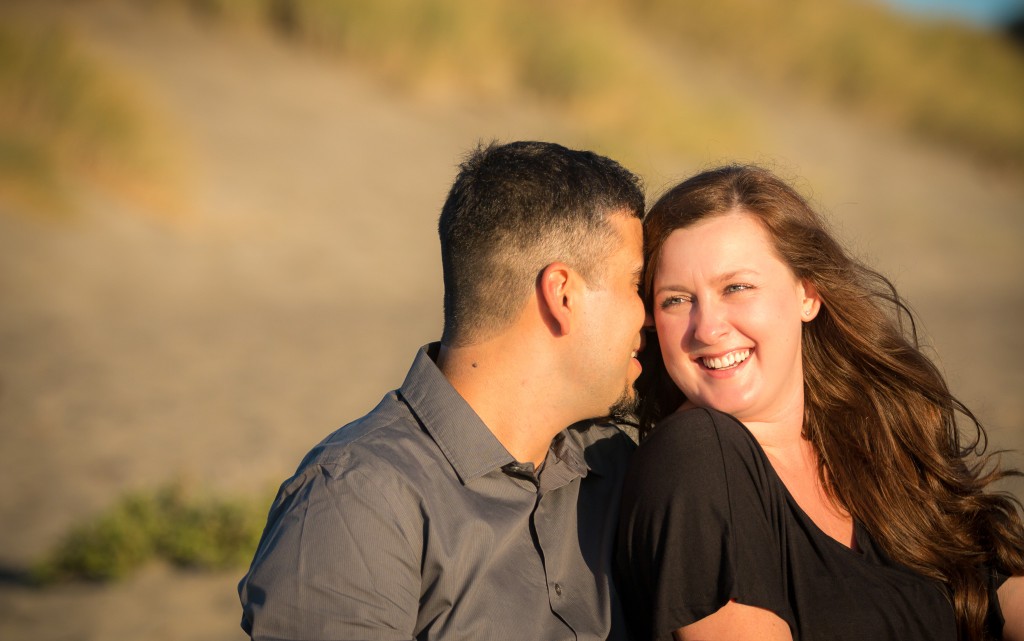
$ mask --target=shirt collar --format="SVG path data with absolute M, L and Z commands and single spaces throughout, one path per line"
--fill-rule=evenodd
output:
M 572 427 L 558 434 L 554 439 L 551 446 L 551 453 L 560 460 L 566 464 L 571 471 L 577 475 L 584 477 L 589 473 L 590 467 L 584 458 L 582 449 L 580 443 L 571 437 Z
M 439 343 L 432 343 L 420 349 L 399 392 L 417 418 L 439 447 L 464 485 L 491 471 L 514 461 L 513 457 L 495 437 L 470 406 L 452 386 L 437 367 L 435 361 L 439 348 Z
M 440 347 L 438 342 L 421 347 L 399 392 L 417 418 L 437 444 L 464 485 L 491 471 L 517 462 L 464 399 L 451 385 L 438 368 L 435 361 Z M 584 477 L 591 471 L 601 475 L 603 465 L 600 457 L 592 461 L 583 454 L 589 440 L 585 434 L 592 428 L 593 421 L 582 421 L 560 432 L 552 442 L 551 453 L 568 466 L 572 474 Z

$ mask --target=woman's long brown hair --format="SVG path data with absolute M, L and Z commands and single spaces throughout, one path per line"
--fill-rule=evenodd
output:
M 1024 537 L 1019 502 L 1008 493 L 985 492 L 990 483 L 1019 471 L 999 469 L 993 454 L 986 454 L 986 435 L 976 416 L 951 394 L 940 371 L 920 349 L 912 315 L 889 280 L 851 257 L 827 230 L 822 220 L 796 191 L 765 169 L 747 166 L 726 166 L 696 175 L 663 194 L 644 219 L 646 268 L 643 285 L 645 300 L 651 310 L 654 273 L 665 242 L 673 231 L 690 226 L 700 220 L 738 210 L 754 215 L 768 231 L 776 252 L 797 277 L 812 282 L 823 302 L 816 319 L 803 324 L 802 340 L 805 399 L 803 431 L 818 453 L 820 480 L 834 501 L 863 523 L 893 560 L 949 587 L 961 640 L 982 641 L 989 602 L 987 567 L 1012 575 L 1024 574 Z M 676 410 L 684 398 L 665 370 L 655 336 L 644 351 L 644 373 L 640 381 L 640 434 L 647 434 L 661 418 Z

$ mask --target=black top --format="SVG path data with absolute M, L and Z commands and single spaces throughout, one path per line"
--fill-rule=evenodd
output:
M 822 532 L 794 501 L 751 433 L 731 416 L 701 408 L 674 414 L 658 425 L 633 456 L 624 489 L 616 560 L 620 591 L 636 639 L 671 639 L 672 631 L 710 615 L 731 600 L 771 610 L 788 623 L 795 640 L 957 641 L 954 612 L 944 587 L 892 562 L 877 546 L 863 524 L 855 521 L 855 537 L 860 551 L 851 550 Z
M 433 360 L 437 344 L 419 352 L 401 389 L 389 393 L 371 413 L 333 433 L 309 453 L 294 476 L 282 485 L 249 572 L 239 585 L 244 630 L 255 640 L 373 639 L 380 640 L 442 640 L 621 641 L 627 634 L 611 574 L 620 490 L 634 442 L 615 426 L 586 423 L 566 429 L 555 438 L 539 473 L 530 465 L 517 462 L 440 372 Z

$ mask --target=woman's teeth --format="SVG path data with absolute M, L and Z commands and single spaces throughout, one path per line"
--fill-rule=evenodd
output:
M 745 361 L 750 356 L 750 349 L 733 351 L 721 357 L 703 357 L 700 359 L 703 365 L 709 369 L 719 370 L 735 366 Z

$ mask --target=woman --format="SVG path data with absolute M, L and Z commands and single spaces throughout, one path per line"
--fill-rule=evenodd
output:
M 641 411 L 642 443 L 632 462 L 624 493 L 617 562 L 619 589 L 638 638 L 728 640 L 890 639 L 967 640 L 1024 638 L 1024 530 L 1015 499 L 985 492 L 986 486 L 1009 473 L 992 468 L 979 453 L 984 434 L 975 417 L 950 394 L 941 373 L 918 348 L 910 314 L 887 279 L 850 258 L 825 229 L 821 220 L 794 190 L 762 168 L 730 166 L 699 174 L 668 191 L 645 217 L 645 295 L 658 335 L 647 347 Z M 974 427 L 977 438 L 962 442 L 954 415 L 961 414 Z

